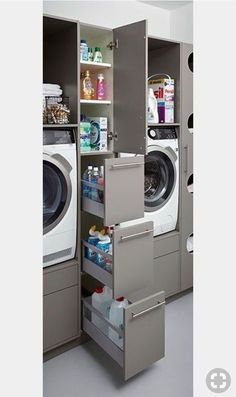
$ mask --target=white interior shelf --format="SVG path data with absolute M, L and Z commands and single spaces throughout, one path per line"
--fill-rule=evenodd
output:
M 107 68 L 111 68 L 111 64 L 109 63 L 103 63 L 87 61 L 81 61 L 80 63 L 80 67 L 81 71 L 90 70 L 97 70 Z
M 100 105 L 104 104 L 108 105 L 112 103 L 111 102 L 110 100 L 89 100 L 81 99 L 80 102 L 82 104 L 102 104 Z

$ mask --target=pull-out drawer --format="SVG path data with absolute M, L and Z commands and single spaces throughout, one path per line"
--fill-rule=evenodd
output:
M 114 229 L 112 243 L 112 254 L 108 254 L 83 240 L 83 249 L 82 270 L 95 278 L 112 289 L 114 298 L 121 296 L 126 296 L 137 290 L 153 286 L 153 280 L 153 222 L 150 221 L 127 227 L 118 227 Z M 104 258 L 104 268 L 100 267 L 96 259 L 98 255 Z M 91 255 L 87 255 L 89 249 Z M 109 268 L 105 265 L 109 263 Z
M 119 328 L 115 326 L 101 313 L 92 306 L 91 297 L 83 299 L 83 330 L 94 340 L 123 368 L 124 377 L 125 381 L 155 362 L 164 357 L 165 341 L 165 307 L 164 292 L 159 292 L 130 304 L 124 309 L 123 318 L 123 328 Z
M 144 193 L 144 156 L 140 156 L 136 157 L 104 159 L 104 185 L 100 185 L 82 180 L 82 209 L 87 212 L 104 219 L 104 225 L 108 226 L 135 219 L 144 217 L 144 201 L 143 197 Z M 89 194 L 84 194 L 84 190 L 89 193 L 91 189 L 95 189 L 95 195 Z M 97 201 L 95 199 L 97 195 Z

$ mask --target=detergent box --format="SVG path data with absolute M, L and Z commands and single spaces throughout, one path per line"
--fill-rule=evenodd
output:
M 108 121 L 107 117 L 87 117 L 87 119 L 90 123 L 91 124 L 90 137 L 90 142 L 91 150 L 106 151 L 107 151 L 107 145 L 108 125 Z
M 174 87 L 174 79 L 170 79 L 167 78 L 163 79 L 151 80 L 149 83 L 149 88 L 153 88 L 154 94 L 157 100 L 158 108 L 159 119 L 159 123 L 174 123 Z

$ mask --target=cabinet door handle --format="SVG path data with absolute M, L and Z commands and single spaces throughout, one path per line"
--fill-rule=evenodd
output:
M 188 145 L 184 146 L 185 157 L 184 168 L 184 173 L 187 174 L 188 172 L 188 146 L 186 146 Z
M 128 168 L 144 165 L 144 162 L 140 163 L 138 162 L 136 163 L 129 163 L 117 164 L 111 165 L 111 170 L 121 169 L 124 168 Z
M 126 236 L 121 236 L 120 238 L 121 242 L 124 241 L 134 238 L 139 237 L 146 234 L 153 232 L 153 229 L 149 230 L 148 230 L 141 232 Z
M 157 308 L 163 305 L 164 303 L 165 305 L 165 300 L 161 302 L 159 302 L 155 305 L 138 313 L 131 312 L 132 316 L 132 318 L 135 318 L 140 316 Z

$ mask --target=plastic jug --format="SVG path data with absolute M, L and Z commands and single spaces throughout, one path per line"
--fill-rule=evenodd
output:
M 120 297 L 118 298 L 112 302 L 109 314 L 109 319 L 112 323 L 114 325 L 122 330 L 124 325 L 123 324 L 123 309 L 127 307 L 128 303 L 127 299 L 124 299 L 124 297 Z M 109 328 L 109 338 L 116 344 L 121 348 L 123 348 L 123 339 L 115 330 L 110 327 Z
M 100 232 L 98 236 L 99 240 L 97 244 L 97 248 L 107 253 L 109 252 L 110 245 L 111 241 L 109 236 L 107 234 L 105 235 L 101 233 Z M 96 261 L 97 265 L 103 268 L 105 268 L 107 259 L 99 253 L 97 253 L 96 257 Z
M 105 318 L 108 318 L 109 313 L 111 304 L 112 302 L 112 291 L 109 287 L 106 286 L 102 287 L 97 287 L 92 295 L 92 306 L 98 310 Z M 92 320 L 93 324 L 107 334 L 108 334 L 108 325 L 100 318 L 94 313 L 92 311 Z
M 159 123 L 159 118 L 157 105 L 157 101 L 152 88 L 149 88 L 148 103 L 148 122 L 151 123 Z

